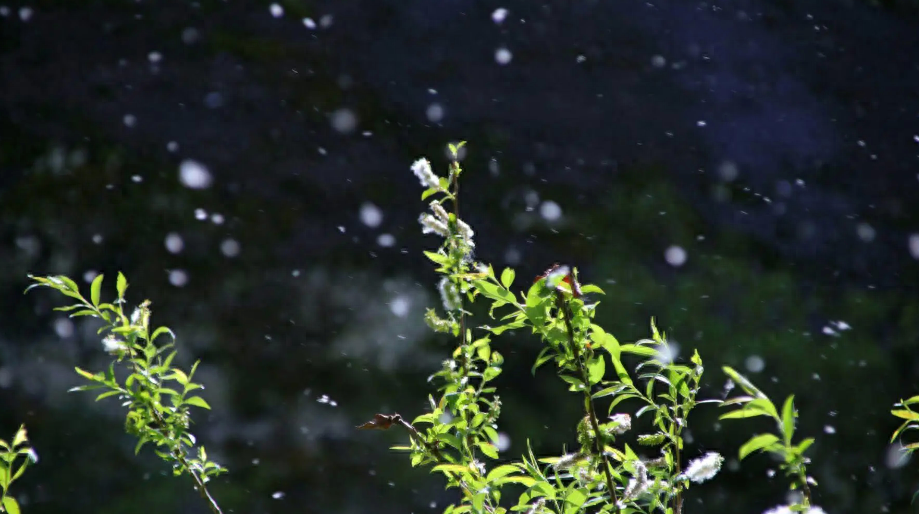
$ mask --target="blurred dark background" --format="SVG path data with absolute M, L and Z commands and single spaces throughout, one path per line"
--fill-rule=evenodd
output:
M 687 357 L 697 347 L 706 363 L 706 396 L 721 397 L 726 364 L 745 372 L 778 401 L 795 392 L 800 411 L 799 434 L 818 438 L 811 452 L 817 503 L 831 513 L 914 512 L 909 499 L 919 486 L 919 463 L 901 459 L 888 437 L 898 422 L 888 414 L 893 402 L 919 393 L 919 9 L 913 0 L 874 2 L 859 0 L 603 1 L 366 0 L 252 2 L 42 1 L 0 4 L 0 438 L 8 438 L 23 421 L 41 458 L 13 488 L 27 513 L 207 512 L 186 479 L 174 479 L 149 450 L 136 459 L 117 403 L 65 392 L 78 383 L 74 365 L 99 369 L 106 360 L 92 322 L 72 321 L 51 310 L 64 299 L 45 289 L 22 296 L 29 274 L 67 274 L 86 286 L 96 273 L 126 272 L 131 302 L 153 299 L 154 321 L 176 331 L 183 366 L 202 358 L 199 376 L 214 411 L 197 415 L 196 433 L 212 457 L 231 468 L 212 488 L 227 513 L 439 513 L 455 495 L 442 491 L 442 481 L 387 450 L 406 434 L 353 430 L 377 412 L 423 413 L 431 374 L 450 351 L 451 341 L 431 333 L 421 320 L 425 307 L 438 305 L 432 269 L 420 253 L 439 242 L 419 233 L 420 187 L 408 166 L 424 155 L 443 173 L 447 141 L 469 140 L 462 199 L 464 216 L 475 228 L 479 260 L 517 268 L 520 285 L 555 261 L 577 264 L 584 279 L 605 288 L 599 322 L 624 342 L 646 337 L 652 315 Z M 505 407 L 500 427 L 512 443 L 503 456 L 518 458 L 529 437 L 538 455 L 554 455 L 573 442 L 578 405 L 546 368 L 533 379 L 528 370 L 540 346 L 534 338 L 517 333 L 494 343 L 508 360 L 499 384 Z M 753 421 L 720 424 L 716 408 L 701 408 L 691 421 L 689 458 L 714 449 L 730 457 L 723 474 L 689 494 L 689 513 L 759 512 L 785 501 L 786 483 L 769 457 L 760 454 L 737 466 L 736 449 L 750 434 L 770 427 Z

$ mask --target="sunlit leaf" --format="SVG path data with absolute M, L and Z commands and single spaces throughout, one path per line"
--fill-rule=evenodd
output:
M 104 275 L 99 273 L 93 280 L 91 284 L 91 301 L 94 306 L 98 307 L 101 297 L 101 289 Z
M 596 293 L 605 295 L 605 292 L 599 287 L 593 284 L 587 284 L 581 286 L 581 291 L 583 294 L 592 293 Z
M 603 379 L 605 372 L 605 361 L 602 354 L 600 354 L 590 360 L 587 364 L 589 382 L 592 385 L 599 383 Z
M 493 444 L 486 442 L 481 442 L 476 446 L 481 450 L 483 454 L 492 459 L 498 459 L 498 455 L 497 448 Z
M 891 414 L 897 417 L 904 419 L 915 421 L 919 420 L 919 412 L 916 412 L 908 410 L 892 410 Z
M 652 347 L 633 344 L 625 344 L 620 347 L 621 351 L 625 353 L 629 353 L 641 356 L 650 357 L 657 356 L 659 352 L 657 348 Z
M 506 288 L 510 288 L 514 280 L 515 276 L 515 271 L 511 268 L 505 268 L 501 275 L 501 281 L 502 285 Z
M 117 278 L 117 282 L 116 286 L 118 294 L 119 299 L 123 299 L 126 290 L 128 286 L 127 280 L 123 273 L 119 272 Z
M 795 430 L 795 414 L 793 400 L 795 395 L 790 395 L 786 400 L 783 406 L 782 417 L 782 425 L 786 444 L 790 444 Z
M 21 513 L 19 505 L 15 498 L 11 496 L 5 496 L 2 500 L 2 504 L 5 510 L 9 514 L 19 514 Z
M 433 467 L 431 471 L 440 471 L 446 473 L 470 473 L 470 470 L 468 466 L 461 465 L 457 464 L 440 464 Z
M 210 410 L 209 404 L 202 398 L 198 396 L 194 396 L 184 400 L 184 404 L 195 406 L 206 409 Z
M 752 438 L 742 445 L 739 451 L 739 459 L 743 460 L 748 455 L 756 451 L 760 451 L 766 449 L 770 446 L 779 442 L 779 439 L 775 434 L 760 434 L 752 437 Z

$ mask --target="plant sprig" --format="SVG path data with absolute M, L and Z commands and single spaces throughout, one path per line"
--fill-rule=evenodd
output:
M 221 508 L 205 486 L 210 479 L 228 470 L 207 458 L 205 447 L 196 445 L 196 438 L 189 430 L 191 422 L 190 407 L 211 409 L 202 397 L 191 394 L 204 386 L 192 381 L 199 362 L 193 365 L 188 373 L 172 365 L 175 356 L 175 335 L 168 327 L 159 327 L 150 331 L 150 300 L 145 300 L 129 316 L 125 314 L 127 279 L 119 272 L 116 282 L 117 298 L 113 303 L 103 303 L 101 297 L 103 275 L 97 275 L 91 283 L 89 301 L 82 295 L 76 283 L 66 276 L 30 277 L 34 282 L 26 291 L 36 287 L 49 287 L 78 302 L 55 310 L 69 312 L 70 317 L 90 316 L 102 320 L 104 324 L 97 333 L 108 332 L 102 341 L 103 349 L 114 358 L 106 370 L 94 373 L 77 367 L 76 372 L 90 383 L 69 391 L 105 390 L 96 397 L 96 401 L 116 396 L 128 410 L 125 421 L 125 431 L 138 438 L 135 454 L 147 443 L 152 443 L 158 456 L 171 465 L 175 476 L 187 474 L 193 479 L 196 488 L 213 514 L 221 514 Z M 116 374 L 115 365 L 122 363 L 128 374 L 122 382 Z M 164 336 L 171 338 L 170 342 L 156 344 Z
M 29 443 L 25 426 L 19 428 L 10 442 L 0 439 L 0 512 L 11 514 L 20 514 L 20 507 L 18 501 L 8 493 L 12 483 L 22 476 L 28 465 L 36 463 L 38 459 L 37 454 Z M 19 458 L 23 461 L 17 465 Z
M 816 485 L 816 481 L 807 474 L 806 466 L 810 461 L 805 455 L 806 450 L 815 442 L 814 438 L 806 438 L 797 443 L 794 442 L 795 427 L 798 414 L 794 406 L 794 395 L 789 395 L 784 402 L 780 413 L 773 402 L 747 378 L 730 367 L 725 366 L 722 371 L 747 394 L 723 402 L 724 407 L 738 406 L 738 408 L 721 415 L 719 419 L 743 419 L 763 416 L 771 418 L 776 422 L 776 434 L 768 433 L 754 435 L 740 447 L 738 456 L 741 461 L 754 452 L 765 452 L 775 454 L 781 461 L 780 467 L 791 480 L 790 490 L 802 489 L 803 493 L 803 500 L 801 504 L 792 506 L 792 510 L 805 511 L 811 508 L 813 500 L 810 485 Z

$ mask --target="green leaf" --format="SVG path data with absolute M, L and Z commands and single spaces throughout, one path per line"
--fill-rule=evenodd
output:
M 438 192 L 440 190 L 437 188 L 429 188 L 422 193 L 421 199 L 423 202 L 427 198 L 434 194 Z
M 78 367 L 74 368 L 78 374 L 83 377 L 89 380 L 98 382 L 102 380 L 102 376 L 97 376 L 93 374 Z
M 150 440 L 145 436 L 142 436 L 139 440 L 135 447 L 135 455 L 137 455 L 142 447 Z
M 795 430 L 795 414 L 793 400 L 795 395 L 790 395 L 786 400 L 783 406 L 782 417 L 782 426 L 786 445 L 790 444 Z
M 798 454 L 801 455 L 814 443 L 815 439 L 813 438 L 806 438 L 796 446 L 795 449 Z
M 619 385 L 608 387 L 596 392 L 592 396 L 592 398 L 595 399 L 601 398 L 607 396 L 614 395 L 618 394 L 627 389 L 627 386 Z
M 12 441 L 10 446 L 15 449 L 19 445 L 28 442 L 27 432 L 24 425 L 21 425 L 17 431 Z
M 761 416 L 771 417 L 770 413 L 758 408 L 745 407 L 719 416 L 719 420 L 728 419 L 743 419 Z
M 659 353 L 657 349 L 652 347 L 634 344 L 626 344 L 620 346 L 621 352 L 633 354 L 646 357 L 653 357 L 658 356 Z
M 767 396 L 763 393 L 745 377 L 732 368 L 727 366 L 723 366 L 722 369 L 730 378 L 750 395 L 758 397 L 765 397 Z
M 516 298 L 511 292 L 501 288 L 494 284 L 483 280 L 476 280 L 472 283 L 480 293 L 489 298 L 496 300 L 501 300 L 511 304 L 516 304 Z
M 599 287 L 593 284 L 587 284 L 581 286 L 581 290 L 583 294 L 592 293 L 596 293 L 605 295 L 605 292 Z
M 566 494 L 565 499 L 566 504 L 565 511 L 566 514 L 573 514 L 578 512 L 587 499 L 587 496 L 579 489 L 572 489 Z
M 438 253 L 434 252 L 424 251 L 424 255 L 427 257 L 433 262 L 442 266 L 447 264 L 449 260 L 448 256 Z
M 497 467 L 490 471 L 486 477 L 486 482 L 491 482 L 497 479 L 513 474 L 519 473 L 520 469 L 516 465 L 506 464 Z
M 760 434 L 753 437 L 741 446 L 739 453 L 739 459 L 742 460 L 750 454 L 756 451 L 760 451 L 766 449 L 770 446 L 779 442 L 779 438 L 773 434 Z
M 119 271 L 117 278 L 117 282 L 116 286 L 118 294 L 119 299 L 123 299 L 126 290 L 128 286 L 127 280 L 125 276 Z
M 605 372 L 605 360 L 601 354 L 590 360 L 587 365 L 589 382 L 592 385 L 599 383 L 603 379 Z
M 99 273 L 94 279 L 91 284 L 91 300 L 93 305 L 97 307 L 100 302 L 101 292 L 101 288 L 103 280 L 104 275 Z
M 113 391 L 108 391 L 97 396 L 96 400 L 94 401 L 99 401 L 105 398 L 120 394 L 122 392 L 117 390 L 111 390 Z
M 532 487 L 537 481 L 536 479 L 528 476 L 509 476 L 496 480 L 495 485 L 501 485 L 507 483 L 518 483 L 523 485 L 526 487 Z
M 908 410 L 892 410 L 891 414 L 897 417 L 908 420 L 915 421 L 919 420 L 919 412 L 916 412 Z
M 505 268 L 502 272 L 500 281 L 505 288 L 510 288 L 515 278 L 515 271 L 511 268 Z
M 156 340 L 156 338 L 163 334 L 167 334 L 171 336 L 173 341 L 177 340 L 176 339 L 175 334 L 167 327 L 163 326 L 156 329 L 150 338 L 151 343 Z
M 468 466 L 461 465 L 457 464 L 440 464 L 432 468 L 432 471 L 440 471 L 446 473 L 454 473 L 469 474 L 471 471 Z
M 202 398 L 198 396 L 194 396 L 184 400 L 185 404 L 199 407 L 210 410 L 209 404 Z
M 11 496 L 5 496 L 2 500 L 2 504 L 5 510 L 9 514 L 20 514 L 20 508 L 18 502 Z
M 908 405 L 916 403 L 919 403 L 919 395 L 910 398 L 906 400 L 901 402 L 902 405 Z
M 498 455 L 497 448 L 493 444 L 486 442 L 481 442 L 477 444 L 477 445 L 484 455 L 494 460 L 498 459 Z

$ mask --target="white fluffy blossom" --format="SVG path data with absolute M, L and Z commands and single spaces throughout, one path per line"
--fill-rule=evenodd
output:
M 439 220 L 445 223 L 449 223 L 449 216 L 447 212 L 443 207 L 440 202 L 435 200 L 430 203 L 431 208 L 434 213 Z
M 715 452 L 709 452 L 702 457 L 692 460 L 686 469 L 685 474 L 687 478 L 693 482 L 701 483 L 714 477 L 720 469 L 724 459 L 721 455 Z
M 577 454 L 566 454 L 559 458 L 554 467 L 558 470 L 564 470 L 570 468 L 582 457 Z
M 113 335 L 110 334 L 102 340 L 102 344 L 104 349 L 107 353 L 117 353 L 127 349 L 126 343 L 118 339 Z
M 618 424 L 612 431 L 617 435 L 621 435 L 631 429 L 631 416 L 625 413 L 621 413 L 610 416 L 611 422 Z
M 440 188 L 439 179 L 435 173 L 434 173 L 428 160 L 424 158 L 420 158 L 413 163 L 411 167 L 412 171 L 419 180 L 422 186 L 429 188 Z
M 425 234 L 434 233 L 443 237 L 449 237 L 449 230 L 447 225 L 430 214 L 424 213 L 419 216 L 419 222 L 422 226 L 422 232 Z
M 461 297 L 456 285 L 446 277 L 443 277 L 441 281 L 439 282 L 438 287 L 444 307 L 448 311 L 460 310 L 462 303 Z
M 631 463 L 635 471 L 634 476 L 629 482 L 624 494 L 626 499 L 635 499 L 646 491 L 649 485 L 649 481 L 645 464 L 640 460 L 636 460 Z
M 461 220 L 457 220 L 457 229 L 467 245 L 471 247 L 475 247 L 473 240 L 474 232 L 468 224 Z

